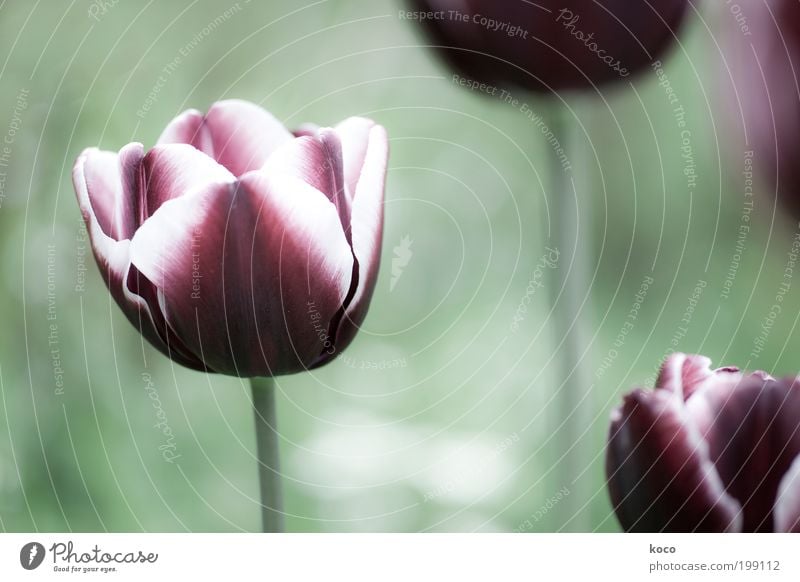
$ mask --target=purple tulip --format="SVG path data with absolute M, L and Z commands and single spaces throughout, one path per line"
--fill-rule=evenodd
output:
M 725 17 L 729 32 L 726 45 L 726 72 L 731 71 L 733 84 L 723 89 L 731 110 L 731 122 L 739 128 L 747 142 L 746 147 L 752 154 L 753 162 L 759 174 L 774 191 L 777 197 L 796 217 L 800 219 L 800 166 L 796 163 L 800 152 L 800 96 L 798 66 L 800 62 L 800 4 L 795 0 L 767 0 L 763 2 L 744 3 L 737 13 L 726 13 Z
M 306 128 L 296 137 L 264 109 L 250 103 L 232 100 L 215 103 L 206 115 L 189 109 L 170 123 L 153 149 L 145 153 L 141 144 L 132 142 L 116 153 L 89 148 L 80 155 L 73 169 L 74 185 L 96 259 L 111 293 L 127 317 L 155 347 L 182 365 L 199 370 L 246 377 L 287 374 L 326 364 L 351 342 L 366 314 L 377 277 L 383 226 L 383 199 L 389 141 L 384 128 L 366 119 L 351 117 L 332 129 Z
M 702 356 L 674 354 L 663 365 L 654 390 L 635 390 L 625 397 L 623 405 L 612 414 L 606 465 L 610 497 L 621 525 L 626 531 L 649 532 L 665 531 L 676 532 L 800 532 L 800 378 L 775 379 L 762 372 L 743 374 L 735 368 L 710 369 L 710 360 Z
M 562 89 L 581 88 L 626 78 L 654 61 L 674 39 L 688 7 L 688 0 L 661 0 L 650 2 L 623 0 L 539 0 L 532 2 L 521 0 L 408 0 L 412 10 L 402 15 L 409 19 L 421 22 L 446 60 L 457 70 L 471 79 L 500 86 L 514 86 L 545 92 Z

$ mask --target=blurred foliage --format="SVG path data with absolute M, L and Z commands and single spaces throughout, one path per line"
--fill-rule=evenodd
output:
M 586 464 L 582 498 L 558 493 L 571 486 L 559 477 L 560 444 L 551 437 L 560 422 L 556 398 L 559 374 L 548 292 L 536 292 L 516 333 L 510 327 L 537 264 L 552 239 L 545 200 L 554 155 L 537 127 L 519 109 L 457 86 L 392 0 L 228 2 L 205 0 L 138 3 L 120 0 L 102 13 L 94 2 L 4 3 L 0 9 L 0 134 L 11 123 L 23 89 L 22 127 L 14 136 L 0 210 L 0 311 L 5 331 L 0 336 L 0 530 L 250 531 L 259 529 L 253 423 L 247 382 L 181 370 L 144 343 L 109 297 L 88 250 L 70 179 L 72 162 L 86 145 L 116 150 L 132 140 L 151 146 L 169 119 L 188 107 L 205 110 L 213 101 L 236 96 L 262 104 L 290 127 L 309 121 L 329 126 L 350 115 L 370 116 L 387 127 L 391 140 L 383 268 L 366 327 L 343 358 L 316 372 L 279 379 L 279 413 L 289 530 L 296 531 L 616 531 L 604 487 L 603 456 L 608 414 L 628 388 L 648 382 L 667 350 L 703 352 L 718 362 L 792 374 L 800 338 L 795 331 L 800 283 L 793 282 L 783 313 L 770 329 L 763 353 L 750 356 L 783 277 L 793 232 L 760 191 L 729 295 L 723 293 L 742 225 L 744 152 L 726 115 L 729 93 L 717 41 L 724 10 L 693 17 L 664 66 L 685 111 L 697 170 L 697 187 L 688 192 L 680 129 L 654 71 L 593 95 L 564 95 L 576 119 L 560 137 L 568 147 L 580 196 L 591 208 L 592 223 L 581 225 L 581 241 L 591 249 L 594 270 L 585 315 L 592 318 L 591 368 L 616 353 L 591 388 L 593 418 L 577 445 Z M 149 373 L 181 457 L 165 463 L 159 448 L 165 442 L 143 373 Z M 566 116 L 557 100 L 515 95 L 546 121 Z M 614 345 L 646 276 L 654 280 L 622 345 Z M 406 236 L 412 255 L 392 290 L 392 258 Z M 698 280 L 706 283 L 688 323 L 682 322 Z M 56 385 L 54 354 L 63 369 L 63 391 Z

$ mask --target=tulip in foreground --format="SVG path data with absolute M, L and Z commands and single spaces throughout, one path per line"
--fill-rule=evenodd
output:
M 734 368 L 711 369 L 709 359 L 702 356 L 674 354 L 663 365 L 654 390 L 636 390 L 626 396 L 623 405 L 612 414 L 606 465 L 610 496 L 619 521 L 625 530 L 639 532 L 800 532 L 800 378 L 775 379 L 762 372 L 746 374 Z
M 94 254 L 111 293 L 127 317 L 155 347 L 184 366 L 198 370 L 245 377 L 283 375 L 326 364 L 350 343 L 365 316 L 376 281 L 382 236 L 384 187 L 387 159 L 387 137 L 384 128 L 366 119 L 350 118 L 332 129 L 307 128 L 295 136 L 265 110 L 244 101 L 225 101 L 214 104 L 205 116 L 191 109 L 170 122 L 154 148 L 145 153 L 141 144 L 131 143 L 116 153 L 89 148 L 79 156 L 72 175 L 80 207 L 89 230 Z
M 181 365 L 197 370 L 252 378 L 264 531 L 283 531 L 283 517 L 273 377 L 318 367 L 332 360 L 352 341 L 366 314 L 376 281 L 382 240 L 384 190 L 388 151 L 386 130 L 364 118 L 349 118 L 332 129 L 307 126 L 293 134 L 261 107 L 242 101 L 224 101 L 214 104 L 205 116 L 191 109 L 170 122 L 155 147 L 146 153 L 140 143 L 131 143 L 116 153 L 89 148 L 80 155 L 73 170 L 73 181 L 94 254 L 111 294 L 127 317 L 155 347 Z

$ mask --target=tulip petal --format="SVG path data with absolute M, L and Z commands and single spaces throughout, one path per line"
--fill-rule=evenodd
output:
M 224 166 L 238 178 L 247 172 L 259 169 L 276 149 L 293 138 L 292 134 L 276 119 L 264 109 L 250 102 L 239 100 L 226 100 L 215 103 L 204 117 L 194 110 L 185 112 L 172 121 L 159 140 L 159 144 L 176 143 L 188 143 L 202 151 Z
M 358 263 L 357 284 L 352 300 L 347 306 L 346 311 L 336 333 L 337 347 L 340 351 L 350 343 L 355 336 L 365 317 L 376 285 L 378 275 L 383 233 L 384 194 L 388 159 L 388 138 L 385 130 L 382 126 L 376 125 L 369 131 L 369 138 L 363 165 L 354 192 L 351 223 L 353 251 Z M 343 139 L 343 154 L 346 168 L 348 161 Z M 326 362 L 325 357 L 318 365 Z
M 681 353 L 674 353 L 667 358 L 660 371 L 656 384 L 656 388 L 670 391 L 687 401 L 699 390 L 713 389 L 712 385 L 723 385 L 733 387 L 742 377 L 737 368 L 733 367 L 727 367 L 711 370 L 711 360 L 707 357 L 699 355 L 689 355 Z
M 145 192 L 140 219 L 141 223 L 155 212 L 165 201 L 185 195 L 195 189 L 213 182 L 232 182 L 236 179 L 227 169 L 200 151 L 186 144 L 158 145 L 146 154 L 143 161 L 143 185 Z
M 351 117 L 338 124 L 334 129 L 341 139 L 344 176 L 347 187 L 353 196 L 362 172 L 370 143 L 371 130 L 376 124 L 371 120 L 359 117 Z
M 743 532 L 773 531 L 774 521 L 773 510 L 781 480 L 800 451 L 800 382 L 794 379 L 774 380 L 752 375 L 745 378 L 733 391 L 711 392 L 707 394 L 710 409 L 714 411 L 712 423 L 706 437 L 710 445 L 710 457 L 714 462 L 729 494 L 737 499 L 743 508 Z
M 190 144 L 208 155 L 213 157 L 213 147 L 210 134 L 204 124 L 204 118 L 202 113 L 195 109 L 189 109 L 171 121 L 162 133 L 157 142 L 157 145 L 178 144 Z
M 84 151 L 79 158 L 81 168 L 80 175 L 86 200 L 79 200 L 83 212 L 91 211 L 105 235 L 117 241 L 131 238 L 138 225 L 136 221 L 139 193 L 139 173 L 143 157 L 143 146 L 138 143 L 130 143 L 117 153 L 90 148 Z
M 346 191 L 342 169 L 342 152 L 338 136 L 331 130 L 321 129 L 315 135 L 297 138 L 279 148 L 270 157 L 263 169 L 268 173 L 286 173 L 301 179 L 327 196 L 336 207 L 346 237 L 350 242 L 350 225 L 351 217 L 350 198 Z
M 141 306 L 138 318 L 128 318 L 150 343 L 168 357 L 179 364 L 194 370 L 208 372 L 210 371 L 200 358 L 187 347 L 166 320 L 160 304 L 158 290 L 153 283 L 141 274 L 135 266 L 129 263 L 127 272 L 124 278 L 123 295 L 128 303 L 134 303 Z M 145 321 L 143 314 L 150 318 Z
M 609 437 L 606 467 L 609 489 L 613 505 L 621 524 L 626 531 L 647 532 L 665 531 L 680 532 L 704 531 L 709 532 L 738 531 L 740 525 L 739 506 L 725 491 L 722 483 L 707 455 L 708 447 L 686 420 L 679 397 L 662 391 L 648 392 L 638 390 L 626 396 L 623 406 L 614 413 Z
M 665 390 L 684 400 L 689 414 L 700 435 L 705 438 L 717 412 L 709 404 L 707 395 L 714 394 L 720 397 L 734 390 L 743 377 L 736 367 L 726 367 L 715 370 L 711 370 L 711 360 L 705 356 L 674 353 L 669 356 L 663 364 L 656 382 L 656 390 Z
M 690 3 L 685 0 L 665 0 L 638 2 L 627 0 L 572 0 L 563 2 L 522 0 L 510 1 L 486 0 L 408 0 L 412 10 L 428 13 L 447 10 L 460 13 L 464 18 L 422 18 L 420 23 L 431 36 L 431 43 L 453 68 L 465 77 L 504 88 L 516 87 L 549 94 L 566 89 L 590 89 L 601 83 L 618 82 L 655 61 L 672 42 Z M 500 23 L 525 35 L 513 38 L 485 25 L 486 21 Z
M 110 195 L 99 189 L 109 187 L 109 181 L 98 179 L 98 164 L 107 164 L 112 154 L 91 148 L 84 151 L 76 161 L 73 171 L 73 184 L 89 235 L 93 252 L 102 276 L 112 296 L 130 322 L 160 351 L 184 366 L 195 369 L 204 369 L 202 363 L 184 351 L 176 351 L 180 341 L 170 335 L 160 333 L 157 322 L 160 318 L 160 310 L 153 308 L 144 297 L 147 293 L 146 283 L 131 272 L 130 259 L 130 239 L 114 240 L 101 225 L 91 200 Z M 134 163 L 137 151 L 141 153 L 142 149 L 140 144 L 130 144 L 120 152 L 120 158 L 127 161 L 120 164 L 122 175 L 138 174 L 138 165 Z M 120 190 L 126 192 L 126 186 Z M 108 220 L 108 213 L 103 220 Z
M 243 376 L 263 376 L 297 372 L 309 366 L 331 343 L 327 335 L 329 322 L 341 306 L 350 285 L 353 260 L 334 205 L 320 192 L 292 176 L 254 172 L 244 175 L 238 184 L 216 183 L 165 203 L 140 227 L 131 244 L 132 263 L 158 287 L 166 319 L 193 352 L 201 355 L 210 369 L 221 373 Z
M 775 528 L 775 532 L 800 533 L 800 455 L 798 455 L 793 462 L 789 470 L 782 479 L 778 491 L 778 497 L 774 507 Z
M 675 353 L 669 356 L 662 366 L 656 384 L 656 388 L 668 390 L 678 395 L 684 400 L 688 398 L 695 389 L 714 374 L 710 368 L 711 360 L 704 356 Z

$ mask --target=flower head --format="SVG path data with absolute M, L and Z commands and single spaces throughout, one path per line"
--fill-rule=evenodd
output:
M 688 7 L 687 0 L 660 0 L 656 2 L 631 2 L 627 0 L 540 0 L 533 2 L 522 0 L 408 0 L 411 7 L 409 18 L 420 21 L 440 53 L 455 69 L 475 81 L 506 87 L 515 86 L 544 92 L 587 87 L 625 78 L 654 62 L 674 38 Z
M 686 532 L 695 531 L 718 532 L 800 531 L 800 382 L 797 378 L 775 379 L 762 372 L 746 374 L 729 367 L 712 370 L 707 357 L 674 353 L 664 364 L 654 390 L 635 390 L 626 396 L 622 406 L 613 412 L 606 463 L 609 492 L 617 517 L 625 530 L 645 532 L 666 531 Z
M 383 225 L 383 201 L 388 145 L 385 129 L 364 118 L 351 118 L 332 128 L 306 127 L 295 136 L 264 109 L 244 101 L 231 100 L 215 103 L 205 116 L 192 109 L 175 118 L 163 132 L 156 146 L 145 154 L 141 143 L 131 143 L 116 153 L 89 148 L 80 155 L 73 168 L 74 185 L 96 259 L 111 293 L 127 317 L 156 348 L 189 368 L 239 376 L 267 376 L 291 373 L 327 363 L 349 344 L 365 316 L 377 277 Z

